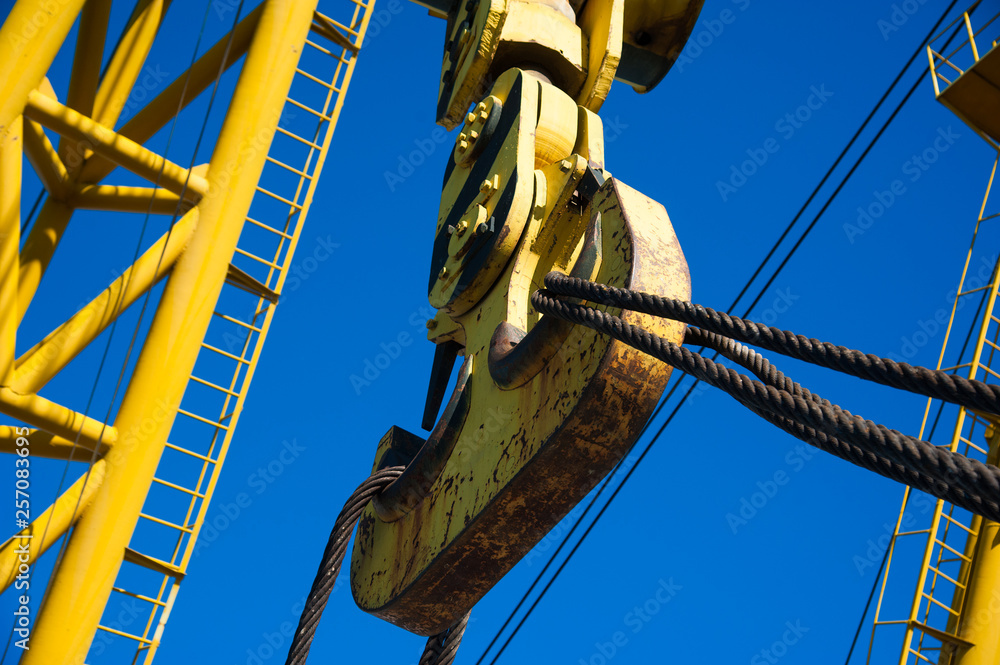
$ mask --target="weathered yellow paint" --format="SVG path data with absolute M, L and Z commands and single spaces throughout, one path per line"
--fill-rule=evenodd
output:
M 428 635 L 448 627 L 470 607 L 615 465 L 639 434 L 667 382 L 671 368 L 627 346 L 582 327 L 551 325 L 544 335 L 531 336 L 544 323 L 530 307 L 529 297 L 550 270 L 570 271 L 605 283 L 688 299 L 690 292 L 687 267 L 663 207 L 615 180 L 605 182 L 590 205 L 581 211 L 570 204 L 589 163 L 572 149 L 584 144 L 593 155 L 603 152 L 593 120 L 586 123 L 587 137 L 579 137 L 581 115 L 571 97 L 527 74 L 514 69 L 500 77 L 491 92 L 512 109 L 511 91 L 523 81 L 519 122 L 537 117 L 545 132 L 512 131 L 492 138 L 503 143 L 493 164 L 477 162 L 476 173 L 509 168 L 516 150 L 518 175 L 510 217 L 502 221 L 515 248 L 510 260 L 495 257 L 502 270 L 494 279 L 484 279 L 483 295 L 450 316 L 464 329 L 467 382 L 462 392 L 471 403 L 463 422 L 446 424 L 460 429 L 458 439 L 436 477 L 424 478 L 428 485 L 380 518 L 377 506 L 361 519 L 351 569 L 352 589 L 360 607 L 411 631 Z M 509 382 L 494 376 L 490 357 L 496 334 L 506 325 L 529 333 L 521 341 L 530 357 Z M 679 343 L 683 325 L 627 311 L 622 318 Z M 443 191 L 438 233 L 460 190 L 449 180 Z M 444 439 L 448 428 L 440 423 L 423 448 L 432 452 Z M 377 469 L 391 442 L 391 436 L 380 444 L 374 465 Z M 453 168 L 451 179 L 461 178 L 460 167 Z
M 625 0 L 590 0 L 584 7 L 579 18 L 579 24 L 587 37 L 589 62 L 587 68 L 587 77 L 577 96 L 577 100 L 581 106 L 596 113 L 601 107 L 609 92 L 620 61 L 623 39 L 623 24 Z

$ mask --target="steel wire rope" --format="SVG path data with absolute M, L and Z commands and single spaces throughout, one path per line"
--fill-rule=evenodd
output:
M 879 569 L 874 579 L 869 595 L 862 612 L 845 660 L 845 665 L 849 665 L 867 617 L 875 591 L 878 587 L 891 547 L 885 549 Z M 955 363 L 956 366 L 960 365 L 970 342 L 989 292 L 984 290 L 976 311 L 972 318 L 970 326 L 963 344 Z M 945 401 L 941 400 L 939 406 L 927 438 L 928 441 L 932 441 L 945 405 Z M 957 373 L 957 368 L 950 370 Z M 905 500 L 903 508 L 905 510 Z
M 394 466 L 378 470 L 358 486 L 347 501 L 336 519 L 304 606 L 285 661 L 286 665 L 305 665 L 321 618 L 334 588 L 350 543 L 352 534 L 363 512 L 370 501 L 398 478 L 407 467 Z M 469 619 L 468 612 L 454 626 L 428 638 L 418 665 L 452 665 Z
M 214 102 L 221 76 L 224 70 L 226 58 L 224 56 L 216 76 L 209 102 L 192 156 L 187 175 L 179 197 L 177 208 L 172 216 L 165 243 L 158 260 L 156 271 L 157 273 L 162 262 L 170 235 L 174 229 L 180 209 L 183 203 L 189 180 Z M 134 345 L 137 338 L 152 291 L 151 287 L 145 295 L 136 325 L 111 398 L 105 420 L 98 441 L 102 438 L 123 380 Z M 178 109 L 174 116 L 167 139 L 165 154 L 169 152 L 178 121 L 178 117 L 183 108 L 189 81 L 207 23 L 210 7 L 206 6 L 202 24 L 193 51 L 192 58 L 178 102 Z M 83 413 L 87 414 L 95 397 L 98 383 L 103 370 L 118 323 L 118 311 L 111 324 L 108 336 L 86 406 Z M 83 496 L 82 491 L 75 504 L 70 519 L 70 527 L 67 531 L 67 537 L 63 538 L 56 556 L 53 571 L 58 569 L 67 548 L 70 533 Z M 56 492 L 56 498 L 60 496 L 82 433 L 82 424 L 74 438 L 73 443 Z M 144 217 L 133 259 L 133 264 L 138 258 L 152 212 L 153 199 L 151 198 Z M 84 488 L 94 467 L 100 446 L 96 445 L 91 453 L 87 469 L 83 477 Z M 242 11 L 243 0 L 240 1 L 226 47 L 227 55 L 232 43 L 233 33 Z M 13 632 L 13 625 L 0 662 L 5 662 Z M 43 530 L 41 542 L 44 543 L 53 515 L 50 515 Z M 154 184 L 158 186 L 162 177 L 166 161 L 161 165 Z M 50 589 L 47 585 L 39 605 L 44 604 Z M 32 211 L 41 199 L 41 192 Z M 34 570 L 29 573 L 29 583 Z
M 812 192 L 799 212 L 787 226 L 752 276 L 729 308 L 735 308 L 766 264 L 794 226 L 853 143 L 918 56 L 924 52 L 924 44 L 933 36 L 958 1 L 952 0 L 864 121 L 859 129 Z M 545 586 L 489 665 L 494 665 L 527 619 L 607 509 L 644 459 L 649 451 L 672 421 L 700 382 L 696 379 L 688 388 L 657 431 L 643 449 L 636 463 L 629 469 L 619 484 Z M 744 314 L 748 315 L 813 228 L 832 201 L 836 197 L 892 121 L 920 84 L 921 76 L 914 84 L 842 180 L 823 207 L 786 255 Z M 683 373 L 669 390 L 651 416 L 649 425 L 665 407 L 684 379 Z M 583 519 L 582 515 L 532 584 L 533 588 Z M 521 606 L 526 598 L 526 593 L 516 606 Z M 513 616 L 513 611 L 504 623 L 505 627 Z M 494 644 L 499 635 L 499 631 L 490 644 Z M 485 658 L 487 651 L 480 658 L 477 665 Z M 586 511 L 597 500 L 596 495 Z M 948 43 L 954 38 L 957 31 L 949 38 Z

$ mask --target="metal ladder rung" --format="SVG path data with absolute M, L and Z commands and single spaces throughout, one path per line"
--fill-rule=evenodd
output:
M 266 189 L 259 186 L 259 185 L 255 189 L 257 191 L 288 205 L 298 210 L 302 210 L 302 206 L 288 199 Z
M 347 32 L 353 35 L 357 36 L 359 33 L 356 31 L 325 15 L 318 11 L 314 11 L 314 16 L 326 21 L 338 28 L 341 28 Z
M 238 325 L 242 327 L 259 333 L 261 329 L 257 327 L 235 318 L 221 313 L 217 311 L 213 311 L 213 314 L 217 316 L 222 319 Z
M 205 495 L 173 483 L 157 478 L 154 476 L 152 481 L 165 486 L 177 490 L 198 498 L 205 498 Z
M 942 577 L 956 586 L 966 590 L 967 586 L 960 583 L 941 571 L 937 568 L 931 565 L 927 565 L 928 569 L 934 572 L 935 576 Z
M 275 263 L 259 257 L 240 248 L 236 246 L 235 251 L 239 254 L 273 268 L 280 270 L 283 268 Z
M 166 576 L 182 579 L 186 574 L 177 566 L 144 554 L 142 554 L 128 547 L 126 547 L 123 557 L 123 560 L 160 573 Z
M 217 460 L 205 455 L 200 454 L 185 448 L 166 442 L 165 447 L 202 460 L 209 463 L 216 464 Z
M 261 228 L 265 229 L 286 239 L 292 239 L 293 235 L 286 233 L 268 225 L 253 219 L 247 216 L 246 220 L 251 223 Z
M 972 362 L 967 362 L 969 363 L 964 363 L 959 365 L 941 368 L 939 371 L 952 372 L 962 368 L 971 367 Z
M 239 394 L 196 376 L 190 374 L 190 379 L 196 382 L 219 391 L 231 396 L 235 397 L 239 397 Z
M 950 522 L 960 527 L 968 533 L 972 535 L 977 535 L 970 527 L 967 527 L 962 523 L 955 519 L 949 514 L 942 512 L 941 516 L 948 520 Z
M 295 70 L 295 72 L 316 83 L 330 90 L 338 93 L 340 92 L 335 86 L 320 79 L 297 67 Z
M 946 549 L 959 557 L 964 561 L 971 562 L 972 560 L 971 558 L 967 557 L 939 539 L 935 537 L 934 541 Z
M 178 408 L 178 414 L 183 415 L 217 428 L 225 430 L 228 430 L 228 427 L 216 421 L 213 421 L 184 410 Z
M 938 665 L 936 663 L 912 648 L 913 647 L 908 647 L 908 651 L 916 656 L 921 659 L 933 665 Z
M 202 347 L 219 354 L 244 364 L 250 364 L 250 361 L 246 359 L 227 352 L 210 345 L 203 342 L 201 345 Z
M 979 367 L 996 378 L 1000 379 L 1000 374 L 993 370 L 987 365 L 983 364 L 980 364 Z M 997 321 L 1000 322 L 1000 320 Z
M 193 532 L 192 528 L 183 526 L 140 512 L 139 517 L 143 518 L 148 520 L 189 534 Z
M 162 607 L 166 607 L 166 603 L 157 599 L 128 591 L 118 587 L 113 587 L 112 591 L 119 593 Z
M 275 128 L 277 132 L 299 141 L 316 149 L 320 149 L 323 147 L 300 136 L 282 128 L 280 126 Z
M 1000 212 L 996 213 L 994 213 L 981 218 L 977 221 L 981 222 L 988 221 L 998 217 L 1000 217 Z
M 992 281 L 986 285 L 975 289 L 958 293 L 956 297 L 960 297 L 974 293 L 984 290 L 992 288 Z
M 145 645 L 151 645 L 153 641 L 146 638 L 108 627 L 99 624 L 97 628 L 100 630 L 116 635 L 137 641 Z
M 266 156 L 266 160 L 300 176 L 300 177 L 311 180 L 314 178 L 305 172 L 295 168 L 287 164 L 269 156 Z M 247 220 L 258 225 L 262 225 L 260 222 L 256 222 L 248 217 Z M 276 234 L 281 232 L 275 230 Z M 273 230 L 269 227 L 264 227 Z
M 930 531 L 930 529 L 922 529 L 922 530 L 902 532 L 897 533 L 895 537 L 899 537 L 913 535 L 928 534 Z
M 312 114 L 324 121 L 329 121 L 332 119 L 322 113 L 311 108 L 302 103 L 297 101 L 290 97 L 286 97 L 287 102 Z
M 933 596 L 922 591 L 921 595 L 929 601 L 932 602 L 956 617 L 960 616 L 960 613 L 956 611 L 932 597 Z
M 317 44 L 307 38 L 304 43 L 323 53 L 334 58 L 338 58 L 338 56 L 326 48 Z

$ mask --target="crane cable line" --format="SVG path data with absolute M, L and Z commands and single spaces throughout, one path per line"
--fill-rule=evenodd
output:
M 678 302 L 550 273 L 545 280 L 549 289 L 533 293 L 531 301 L 538 312 L 598 331 L 686 372 L 723 391 L 766 420 L 811 445 L 884 476 L 925 492 L 994 521 L 1000 521 L 1000 468 L 866 420 L 814 394 L 781 373 L 759 353 L 742 344 L 746 337 L 764 337 L 763 329 L 786 341 L 797 336 L 752 322 L 702 310 L 706 317 L 686 317 L 669 307 L 636 306 L 636 300 L 621 296 L 626 293 L 649 305 Z M 845 373 L 932 397 L 941 397 L 967 408 L 977 408 L 988 413 L 1000 413 L 1000 387 L 934 370 L 913 367 L 841 347 L 814 345 L 812 349 L 823 348 L 828 355 L 853 359 L 842 367 L 827 365 Z M 754 374 L 759 382 L 639 326 L 594 307 L 561 299 L 565 297 L 583 299 L 692 324 L 685 330 L 684 343 L 710 348 Z M 759 346 L 821 366 L 814 354 L 799 354 L 795 344 L 758 342 Z M 748 333 L 728 336 L 712 329 L 727 327 L 715 323 L 728 319 Z M 860 358 L 877 360 L 869 372 L 852 372 L 851 367 Z M 885 376 L 912 376 L 912 382 L 886 382 Z M 956 388 L 968 384 L 968 392 Z
M 924 44 L 934 35 L 958 1 L 952 0 L 876 104 L 775 243 L 730 307 L 735 308 L 815 197 L 916 59 L 924 52 Z M 699 382 L 695 379 L 660 427 L 643 449 L 638 459 L 628 471 L 550 579 L 489 664 L 494 665 L 554 582 L 639 465 L 690 396 Z M 753 309 L 837 195 L 920 84 L 922 75 L 917 80 L 836 188 L 820 211 L 801 235 L 746 311 L 745 316 Z M 579 519 L 570 530 L 529 588 L 519 601 L 475 665 L 480 665 L 503 631 L 565 545 L 608 486 L 617 468 L 608 476 Z M 673 385 L 652 415 L 643 433 L 663 409 L 684 380 L 683 374 Z

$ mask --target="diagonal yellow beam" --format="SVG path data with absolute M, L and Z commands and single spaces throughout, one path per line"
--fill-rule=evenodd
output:
M 103 292 L 62 325 L 16 360 L 13 380 L 9 384 L 10 388 L 20 394 L 35 394 L 124 311 L 170 271 L 188 243 L 199 218 L 199 209 L 195 206 L 141 256 Z
M 22 114 L 29 93 L 40 84 L 71 28 L 85 0 L 61 0 L 55 9 L 51 0 L 18 0 L 0 27 L 0 133 L 0 137 L 7 132 L 16 118 Z
M 163 18 L 170 4 L 169 0 L 139 0 L 115 50 L 99 86 L 94 104 L 93 119 L 100 124 L 114 127 L 141 72 Z
M 220 72 L 226 70 L 246 53 L 262 12 L 263 3 L 242 19 L 231 33 L 224 36 L 186 71 L 182 73 L 161 93 L 144 107 L 119 130 L 119 134 L 141 144 L 147 141 L 202 92 L 214 83 Z M 85 163 L 79 179 L 83 182 L 99 182 L 114 169 L 114 164 L 98 157 L 92 157 Z
M 102 60 L 104 52 L 111 7 L 111 0 L 89 0 L 83 7 L 78 30 L 73 64 L 66 97 L 66 105 L 86 116 L 93 117 L 94 103 L 100 79 Z M 64 163 L 76 153 L 78 161 L 77 166 L 83 161 L 77 142 L 64 140 L 59 144 L 58 155 Z
M 36 427 L 70 440 L 76 440 L 78 436 L 89 447 L 101 445 L 102 442 L 112 445 L 117 441 L 118 435 L 116 428 L 67 408 L 37 395 L 25 395 L 17 393 L 9 388 L 0 386 L 0 412 Z
M 49 195 L 60 201 L 65 201 L 70 190 L 69 185 L 69 174 L 56 149 L 46 135 L 42 126 L 33 120 L 26 120 L 24 130 L 24 151 Z
M 54 504 L 40 514 L 25 528 L 6 541 L 0 548 L 0 592 L 19 579 L 27 579 L 27 567 L 33 565 L 81 516 L 94 497 L 104 480 L 106 463 L 101 460 L 96 463 L 58 498 Z M 35 443 L 32 439 L 30 446 L 33 456 Z
M 17 314 L 17 286 L 19 259 L 18 250 L 20 239 L 20 205 L 22 150 L 22 117 L 17 117 L 12 123 L 7 133 L 0 137 L 0 385 L 11 369 L 15 353 L 15 344 L 18 321 Z
M 42 124 L 65 136 L 87 143 L 96 152 L 142 177 L 196 203 L 208 190 L 207 180 L 147 149 L 133 141 L 65 106 L 36 90 L 28 94 L 28 103 L 25 109 L 25 116 Z
M 49 584 L 47 602 L 37 617 L 30 650 L 22 655 L 22 665 L 41 665 L 84 661 L 138 519 L 220 293 L 249 208 L 308 32 L 317 0 L 267 0 L 209 165 L 208 178 L 216 185 L 199 205 L 201 219 L 190 243 L 167 282 L 115 422 L 123 439 L 109 452 L 106 479 L 69 540 L 64 555 Z
M 191 208 L 191 203 L 186 201 L 182 204 L 179 196 L 161 188 L 103 185 L 85 185 L 71 195 L 70 202 L 74 209 L 88 209 L 121 212 L 172 215 L 182 213 Z
M 47 198 L 24 242 L 20 256 L 19 273 L 17 287 L 17 320 L 19 324 L 22 319 L 36 292 L 41 280 L 72 215 L 72 208 L 52 198 Z
M 94 449 L 85 441 L 76 442 L 38 429 L 30 429 L 27 436 L 30 441 L 30 454 L 32 458 L 42 458 L 64 460 L 87 461 L 91 459 Z M 17 439 L 23 437 L 17 433 L 22 432 L 27 428 L 11 426 L 0 426 L 0 453 L 14 454 L 21 446 L 17 445 Z M 102 457 L 111 447 L 105 440 L 97 449 L 97 454 Z

